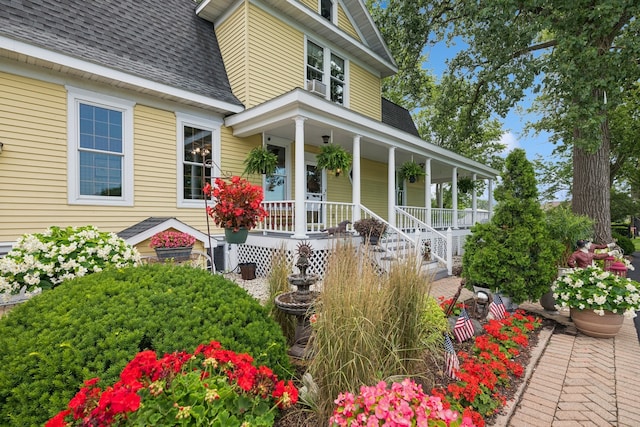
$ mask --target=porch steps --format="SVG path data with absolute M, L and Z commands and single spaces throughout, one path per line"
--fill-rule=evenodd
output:
M 369 251 L 371 251 L 372 257 L 380 272 L 388 272 L 393 262 L 400 259 L 412 256 L 414 249 L 408 245 L 403 245 L 393 246 L 389 240 L 385 239 L 385 241 L 381 241 L 379 245 L 369 247 Z M 429 276 L 433 276 L 433 280 L 438 280 L 448 276 L 447 268 L 442 266 L 436 261 L 422 261 L 421 267 L 421 271 L 425 273 Z M 402 246 L 409 246 L 408 248 Z

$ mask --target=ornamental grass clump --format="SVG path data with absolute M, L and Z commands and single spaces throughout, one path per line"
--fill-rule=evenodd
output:
M 121 372 L 119 381 L 103 390 L 97 386 L 98 378 L 85 381 L 84 386 L 70 401 L 67 407 L 46 423 L 44 427 L 101 426 L 145 426 L 204 425 L 237 426 L 241 425 L 262 426 L 273 426 L 278 409 L 288 408 L 297 402 L 298 391 L 291 381 L 280 381 L 269 367 L 253 365 L 253 359 L 249 354 L 230 351 L 222 348 L 219 342 L 213 341 L 206 345 L 199 345 L 193 353 L 175 352 L 158 359 L 155 352 L 149 350 L 138 353 Z
M 310 363 L 308 371 L 318 387 L 316 407 L 319 413 L 317 418 L 327 420 L 333 411 L 335 397 L 346 391 L 354 393 L 364 384 L 373 384 L 396 377 L 419 377 L 426 382 L 427 369 L 424 361 L 429 348 L 441 349 L 427 335 L 434 333 L 442 337 L 442 329 L 434 330 L 424 325 L 427 319 L 434 320 L 432 315 L 425 316 L 425 310 L 438 311 L 441 326 L 446 328 L 446 320 L 436 303 L 428 304 L 427 297 L 431 279 L 423 275 L 415 263 L 408 264 L 394 263 L 389 273 L 380 275 L 367 252 L 347 244 L 338 244 L 330 256 L 323 282 L 323 288 L 312 324 L 314 333 L 312 338 L 314 357 Z
M 640 310 L 640 283 L 625 277 L 622 277 L 593 265 L 583 269 L 578 268 L 571 270 L 566 274 L 555 281 L 552 286 L 553 295 L 556 300 L 556 305 L 562 307 L 568 307 L 583 310 L 592 310 L 602 317 L 606 311 L 622 314 L 627 318 L 636 318 L 636 311 Z
M 43 289 L 51 289 L 66 280 L 101 271 L 109 267 L 120 268 L 139 264 L 140 256 L 137 250 L 113 233 L 101 232 L 95 226 L 72 227 L 62 228 L 53 226 L 41 233 L 25 234 L 19 238 L 11 251 L 0 259 L 0 295 L 7 301 L 11 294 L 18 294 L 24 286 L 27 296 L 38 294 Z

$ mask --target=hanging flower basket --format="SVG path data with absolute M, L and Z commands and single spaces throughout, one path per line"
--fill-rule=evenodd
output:
M 249 229 L 244 227 L 240 227 L 237 231 L 232 228 L 225 228 L 225 239 L 227 243 L 234 244 L 242 244 L 246 242 L 248 235 Z

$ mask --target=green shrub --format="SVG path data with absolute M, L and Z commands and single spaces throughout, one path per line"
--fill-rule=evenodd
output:
M 43 289 L 53 288 L 63 281 L 96 272 L 112 266 L 119 268 L 137 264 L 140 257 L 137 251 L 114 233 L 102 232 L 92 226 L 62 228 L 53 226 L 41 233 L 25 234 L 19 238 L 11 251 L 4 257 L 0 259 L 0 296 L 7 298 L 11 294 L 17 294 L 24 285 L 28 294 L 37 294 Z
M 269 318 L 266 310 L 245 291 L 232 282 L 199 269 L 166 265 L 154 265 L 116 270 L 110 270 L 69 281 L 13 309 L 0 323 L 0 411 L 0 424 L 17 426 L 40 425 L 63 408 L 85 379 L 100 377 L 102 385 L 114 383 L 123 366 L 141 350 L 151 349 L 160 354 L 181 350 L 189 351 L 202 342 L 219 341 L 225 348 L 252 355 L 257 363 L 271 367 L 278 376 L 287 378 L 289 370 L 285 340 L 278 326 Z
M 550 283 L 557 277 L 557 262 L 562 252 L 562 246 L 551 238 L 546 228 L 545 218 L 538 201 L 538 193 L 533 166 L 526 158 L 524 150 L 516 148 L 507 156 L 501 184 L 496 188 L 495 198 L 498 203 L 490 222 L 477 224 L 471 228 L 471 234 L 465 241 L 464 247 L 462 275 L 470 288 L 474 285 L 489 288 L 495 292 L 499 291 L 509 296 L 516 303 L 538 299 L 549 290 Z
M 616 241 L 617 245 L 622 249 L 625 255 L 630 255 L 634 253 L 635 247 L 633 241 L 629 238 L 624 235 L 613 233 L 613 237 Z

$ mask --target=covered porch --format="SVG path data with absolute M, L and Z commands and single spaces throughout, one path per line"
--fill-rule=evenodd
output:
M 388 223 L 387 241 L 401 241 L 403 247 L 420 248 L 429 238 L 435 257 L 448 264 L 453 253 L 461 250 L 464 235 L 473 224 L 491 218 L 493 183 L 499 171 L 422 140 L 418 135 L 408 111 L 388 102 L 383 102 L 382 122 L 329 101 L 303 89 L 297 89 L 226 118 L 225 124 L 232 128 L 234 136 L 245 138 L 261 135 L 263 145 L 278 154 L 279 164 L 273 177 L 261 176 L 266 199 L 264 205 L 270 216 L 255 229 L 266 236 L 274 233 L 297 241 L 322 236 L 323 231 L 345 221 L 353 223 L 362 218 L 374 217 Z M 324 144 L 338 144 L 352 155 L 352 168 L 338 176 L 333 172 L 315 168 L 315 156 Z M 483 181 L 488 200 L 488 210 L 478 210 L 478 195 L 473 188 L 468 197 L 470 207 L 458 209 L 458 181 L 462 178 L 475 182 Z M 425 175 L 416 184 L 400 179 L 399 171 L 403 163 L 411 160 L 423 168 Z M 443 188 L 451 192 L 451 207 L 443 207 Z M 432 207 L 434 197 L 438 202 Z

